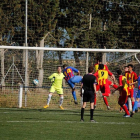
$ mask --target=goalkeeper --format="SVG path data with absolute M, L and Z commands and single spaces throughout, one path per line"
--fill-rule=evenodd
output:
M 63 109 L 65 108 L 62 107 L 63 99 L 64 98 L 63 95 L 62 83 L 63 79 L 65 76 L 64 77 L 63 73 L 61 73 L 62 70 L 60 66 L 58 66 L 57 69 L 57 73 L 53 73 L 51 76 L 47 77 L 53 82 L 51 87 L 49 93 L 47 101 L 47 105 L 44 106 L 44 108 L 48 108 L 49 106 L 49 104 L 51 100 L 52 95 L 56 90 L 57 93 L 60 97 L 60 104 L 59 105 L 60 109 L 64 110 Z

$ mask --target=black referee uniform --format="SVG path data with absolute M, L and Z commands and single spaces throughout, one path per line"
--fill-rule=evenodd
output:
M 83 85 L 82 89 L 83 88 L 84 89 L 83 100 L 83 105 L 85 101 L 86 102 L 90 102 L 91 103 L 89 104 L 94 103 L 94 99 L 96 92 L 95 94 L 94 84 L 96 84 L 96 77 L 92 74 L 85 74 L 82 81 Z M 91 108 L 90 111 L 90 119 L 93 123 L 94 122 L 93 117 L 94 108 Z M 82 107 L 81 110 L 81 121 L 84 121 L 83 117 L 84 113 L 84 107 Z

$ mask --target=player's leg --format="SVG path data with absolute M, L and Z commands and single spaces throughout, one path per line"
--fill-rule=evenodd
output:
M 51 86 L 47 100 L 47 105 L 44 106 L 44 108 L 48 108 L 51 100 L 52 95 L 55 91 L 55 87 L 53 86 Z
M 74 103 L 77 104 L 78 104 L 76 94 L 75 89 L 75 85 L 71 80 L 71 79 L 67 81 L 69 85 L 72 89 L 72 94 L 74 99 Z
M 136 110 L 138 110 L 138 103 L 140 99 L 140 91 L 139 89 L 136 97 L 136 100 L 134 104 L 133 109 L 131 114 L 131 118 L 133 116 Z
M 94 118 L 93 120 L 94 107 L 94 100 L 95 96 L 93 92 L 91 91 L 89 92 L 90 98 L 90 120 L 91 122 L 95 122 Z
M 132 88 L 130 91 L 130 95 L 132 103 L 132 108 L 133 108 L 135 100 L 133 96 L 134 92 L 134 90 Z
M 71 82 L 74 83 L 80 83 L 82 80 L 82 76 L 75 76 L 71 78 Z
M 110 89 L 108 84 L 106 84 L 102 86 L 102 90 L 100 87 L 101 90 L 104 102 L 106 104 L 108 111 L 110 108 L 110 107 L 108 103 L 107 97 L 109 97 L 110 93 Z
M 74 100 L 75 104 L 78 104 L 76 94 L 75 87 L 75 83 L 78 83 L 82 81 L 82 77 L 80 76 L 75 76 L 70 79 L 72 89 L 72 93 Z
M 122 107 L 125 112 L 124 118 L 125 117 L 130 117 L 130 114 L 128 110 L 126 104 L 125 106 L 126 99 L 127 101 L 127 96 L 125 91 L 122 91 L 122 96 L 119 96 L 119 99 L 118 104 Z
M 84 121 L 84 117 L 83 119 L 84 114 L 84 110 L 86 106 L 86 102 L 83 102 L 83 105 L 81 109 L 81 121 Z
M 86 102 L 90 101 L 88 99 L 88 95 L 87 91 L 84 90 L 83 99 L 83 104 L 81 108 L 81 121 L 84 121 L 83 115 L 84 117 L 84 111 L 86 106 Z
M 59 103 L 59 105 L 60 109 L 64 110 L 64 108 L 62 106 L 64 97 L 63 94 L 63 89 L 61 88 L 57 89 L 56 88 L 57 93 L 58 93 L 60 98 Z

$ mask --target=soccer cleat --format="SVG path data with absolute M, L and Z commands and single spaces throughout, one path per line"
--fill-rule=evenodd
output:
M 84 119 L 79 120 L 82 122 L 84 122 Z
M 129 115 L 125 115 L 122 117 L 126 117 L 126 118 L 131 116 Z
M 110 106 L 107 106 L 107 109 L 110 110 Z
M 135 113 L 139 112 L 138 111 L 138 110 L 139 109 L 135 110 Z
M 134 113 L 132 112 L 130 116 L 131 117 L 133 117 Z
M 97 122 L 93 119 L 91 119 L 90 122 Z
M 45 109 L 49 107 L 49 105 L 46 105 L 42 108 L 46 108 Z
M 94 105 L 94 110 L 96 107 L 96 105 Z
M 77 104 L 78 104 L 77 100 L 74 100 L 74 103 Z
M 65 109 L 61 106 L 58 107 L 62 110 L 63 110 Z

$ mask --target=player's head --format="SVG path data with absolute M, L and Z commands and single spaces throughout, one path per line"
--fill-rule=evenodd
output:
M 64 64 L 63 67 L 64 70 L 67 66 L 67 64 Z
M 128 65 L 128 70 L 131 71 L 133 71 L 133 65 L 131 64 Z
M 61 70 L 61 66 L 57 66 L 57 69 L 58 73 L 61 73 L 62 69 Z
M 122 73 L 123 72 L 119 69 L 116 71 L 118 75 L 121 75 Z
M 94 67 L 92 66 L 91 65 L 88 69 L 89 74 L 90 73 L 93 73 Z
M 128 70 L 128 66 L 124 66 L 124 71 L 127 72 Z
M 102 61 L 101 57 L 97 57 L 96 60 L 98 64 L 102 63 Z
M 104 64 L 99 64 L 99 69 L 104 69 Z

